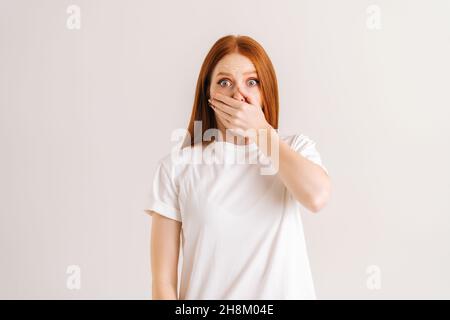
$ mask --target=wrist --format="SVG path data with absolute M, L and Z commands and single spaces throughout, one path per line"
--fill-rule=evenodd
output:
M 273 138 L 277 133 L 275 129 L 268 123 L 266 125 L 257 130 L 256 135 L 254 141 L 258 146 L 260 149 L 262 146 L 262 144 L 268 144 L 268 147 L 270 147 L 271 141 Z

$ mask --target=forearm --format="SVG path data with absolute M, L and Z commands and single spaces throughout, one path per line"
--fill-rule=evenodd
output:
M 178 262 L 180 243 L 180 239 L 181 223 L 163 216 L 155 212 L 153 215 L 151 230 L 151 253 L 150 257 L 151 263 L 152 295 L 152 299 L 166 299 L 177 300 L 178 269 Z
M 164 283 L 153 282 L 152 285 L 152 299 L 155 300 L 178 300 L 177 291 L 176 285 L 172 284 Z
M 266 156 L 270 158 L 272 163 L 274 163 L 279 177 L 292 195 L 296 199 L 312 212 L 318 212 L 326 203 L 329 197 L 331 185 L 329 177 L 323 169 L 318 165 L 309 160 L 291 148 L 286 142 L 281 139 L 276 131 L 270 126 L 267 131 L 267 135 L 265 139 L 257 139 L 256 143 Z M 266 140 L 268 144 L 267 148 L 262 147 Z M 278 145 L 278 152 L 274 151 Z

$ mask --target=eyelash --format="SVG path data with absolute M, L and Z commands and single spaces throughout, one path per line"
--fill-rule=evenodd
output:
M 258 84 L 260 83 L 258 79 L 254 78 L 250 78 L 252 79 L 248 79 L 250 80 L 248 81 L 253 80 L 257 83 L 253 86 L 259 85 Z M 229 79 L 224 78 L 222 79 L 221 79 L 216 83 L 220 85 L 222 81 L 227 80 L 231 82 Z

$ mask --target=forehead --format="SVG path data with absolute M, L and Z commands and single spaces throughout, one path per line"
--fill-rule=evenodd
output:
M 255 68 L 251 60 L 245 56 L 238 53 L 233 53 L 225 56 L 218 62 L 213 71 L 213 76 L 220 72 L 224 72 L 233 74 L 237 74 L 255 70 Z

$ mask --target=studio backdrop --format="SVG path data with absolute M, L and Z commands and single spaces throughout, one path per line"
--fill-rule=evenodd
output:
M 148 201 L 158 160 L 175 145 L 170 136 L 174 130 L 187 127 L 192 108 L 197 78 L 205 55 L 218 38 L 230 34 L 251 36 L 263 46 L 272 60 L 277 75 L 280 98 L 280 132 L 305 134 L 315 141 L 333 184 L 331 200 L 317 215 L 303 208 L 301 215 L 318 299 L 345 299 L 450 298 L 450 125 L 450 1 L 370 0 L 210 1 L 10 0 L 0 1 L 0 299 L 72 299 L 151 299 L 150 236 L 152 218 L 143 211 Z

